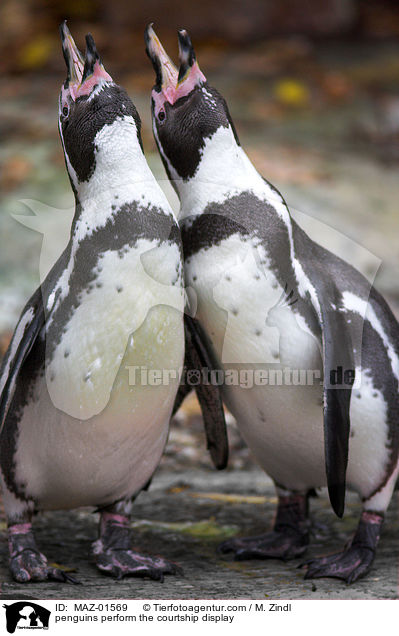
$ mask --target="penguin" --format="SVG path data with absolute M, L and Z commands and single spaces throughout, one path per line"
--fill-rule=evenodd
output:
M 281 193 L 257 172 L 242 148 L 224 98 L 207 81 L 198 64 L 189 35 L 184 29 L 178 32 L 180 68 L 173 65 L 150 24 L 145 33 L 146 49 L 157 76 L 151 99 L 154 136 L 167 173 L 180 199 L 179 223 L 182 234 L 186 283 L 193 286 L 197 295 L 197 312 L 194 319 L 201 329 L 205 345 L 226 375 L 222 388 L 223 400 L 234 416 L 241 433 L 261 467 L 273 479 L 279 501 L 273 529 L 259 536 L 230 539 L 219 546 L 222 553 L 232 553 L 236 560 L 302 557 L 309 545 L 309 497 L 326 485 L 333 510 L 340 518 L 344 513 L 346 487 L 357 492 L 362 502 L 362 512 L 355 535 L 342 552 L 307 561 L 305 578 L 334 577 L 350 583 L 369 572 L 375 555 L 385 512 L 389 504 L 399 471 L 399 325 L 384 299 L 357 270 L 310 239 L 293 218 Z M 226 380 L 232 367 L 236 372 L 252 369 L 259 380 L 250 388 Z M 298 372 L 305 370 L 307 382 L 298 381 Z M 284 308 L 276 309 L 284 296 Z M 243 265 L 236 267 L 237 257 Z
M 58 568 L 50 566 L 36 543 L 32 528 L 32 515 L 38 511 L 91 506 L 100 512 L 99 534 L 91 549 L 91 559 L 101 572 L 119 578 L 126 575 L 145 576 L 158 581 L 179 568 L 163 558 L 144 555 L 130 547 L 129 522 L 134 498 L 147 485 L 157 467 L 167 439 L 169 423 L 178 388 L 184 356 L 183 288 L 181 239 L 176 219 L 143 154 L 139 114 L 125 90 L 115 83 L 103 65 L 91 35 L 86 36 L 86 53 L 83 59 L 65 23 L 60 28 L 63 52 L 67 67 L 67 77 L 59 96 L 59 129 L 67 171 L 77 201 L 68 245 L 45 279 L 25 305 L 2 365 L 0 379 L 0 468 L 4 504 L 8 525 L 10 572 L 17 582 L 53 580 L 77 582 Z M 136 371 L 145 368 L 169 374 L 165 382 L 142 382 Z

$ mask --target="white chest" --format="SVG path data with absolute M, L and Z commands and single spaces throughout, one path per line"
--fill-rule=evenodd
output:
M 105 252 L 97 265 L 96 277 L 88 288 L 81 293 L 79 304 L 65 326 L 61 340 L 46 368 L 47 387 L 54 406 L 72 417 L 87 419 L 101 412 L 108 402 L 111 390 L 124 355 L 138 346 L 138 331 L 151 309 L 159 305 L 166 305 L 176 309 L 174 321 L 182 322 L 183 298 L 182 287 L 176 273 L 180 258 L 178 246 L 165 244 L 159 247 L 156 242 L 142 239 L 132 249 Z M 145 352 L 148 364 L 156 364 L 160 342 L 168 342 L 168 330 L 174 332 L 169 317 L 153 327 L 139 347 Z
M 185 267 L 187 285 L 193 286 L 197 295 L 197 316 L 205 328 L 212 342 L 220 362 L 224 365 L 234 363 L 243 365 L 250 364 L 279 364 L 301 369 L 320 369 L 320 346 L 318 341 L 308 329 L 302 317 L 292 309 L 286 298 L 291 290 L 285 289 L 270 266 L 264 248 L 255 242 L 243 241 L 239 235 L 233 235 L 220 244 L 199 252 L 190 258 Z

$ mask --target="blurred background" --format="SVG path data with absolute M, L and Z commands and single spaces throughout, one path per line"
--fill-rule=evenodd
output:
M 66 239 L 73 201 L 57 131 L 58 93 L 66 74 L 57 28 L 65 17 L 78 46 L 83 49 L 85 32 L 92 32 L 109 74 L 127 89 L 142 117 L 144 146 L 150 165 L 160 180 L 166 179 L 151 134 L 149 94 L 154 80 L 153 70 L 144 52 L 143 29 L 151 20 L 171 57 L 177 58 L 176 28 L 189 29 L 201 68 L 207 78 L 226 98 L 244 148 L 263 176 L 279 188 L 304 227 L 319 240 L 359 266 L 372 281 L 377 271 L 376 284 L 399 317 L 399 243 L 398 239 L 399 149 L 399 3 L 394 0 L 208 0 L 126 2 L 121 0 L 1 0 L 0 13 L 0 353 L 5 350 L 22 306 L 39 282 L 39 268 L 46 269 L 59 254 Z M 194 443 L 203 434 L 195 400 L 190 399 L 174 425 L 164 461 L 210 465 L 203 444 Z M 251 460 L 231 421 L 232 467 L 248 466 Z M 41 263 L 42 247 L 46 253 Z

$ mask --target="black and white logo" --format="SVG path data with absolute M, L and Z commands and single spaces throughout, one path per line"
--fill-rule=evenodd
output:
M 20 601 L 9 605 L 5 604 L 3 606 L 6 611 L 6 625 L 8 633 L 13 634 L 16 629 L 48 629 L 49 621 L 51 612 L 47 609 L 37 604 L 30 601 Z

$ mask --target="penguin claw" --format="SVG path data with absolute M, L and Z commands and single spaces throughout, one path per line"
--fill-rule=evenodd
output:
M 224 542 L 218 546 L 218 552 L 223 553 L 234 552 L 234 560 L 265 559 L 276 559 L 289 560 L 300 556 L 306 551 L 308 544 L 308 533 L 302 533 L 293 531 L 279 532 L 272 531 L 263 535 L 254 537 L 238 538 L 231 539 Z
M 51 567 L 48 570 L 48 575 L 47 577 L 49 580 L 62 582 L 77 585 L 81 585 L 81 581 L 60 569 Z
M 308 567 L 304 579 L 322 578 L 336 578 L 344 580 L 348 585 L 367 574 L 371 567 L 375 554 L 373 550 L 366 547 L 353 545 L 343 552 L 320 558 L 311 559 L 299 565 L 299 567 Z

